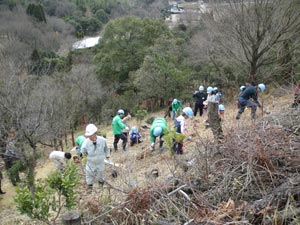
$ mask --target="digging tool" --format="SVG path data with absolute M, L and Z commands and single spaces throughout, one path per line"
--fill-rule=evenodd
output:
M 111 160 L 104 159 L 104 163 L 106 163 L 107 164 L 118 168 L 120 165 L 121 164 L 115 163 Z

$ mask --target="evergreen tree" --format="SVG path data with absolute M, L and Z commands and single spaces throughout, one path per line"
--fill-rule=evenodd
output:
M 45 22 L 46 24 L 46 19 L 43 7 L 41 4 L 36 4 L 32 3 L 30 4 L 29 4 L 26 10 L 26 13 L 31 16 L 38 20 L 40 22 Z

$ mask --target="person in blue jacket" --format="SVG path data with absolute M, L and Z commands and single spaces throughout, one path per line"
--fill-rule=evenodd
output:
M 238 103 L 240 106 L 240 107 L 236 116 L 236 119 L 239 120 L 242 114 L 247 106 L 251 108 L 251 117 L 253 120 L 256 119 L 256 109 L 261 106 L 259 102 L 258 101 L 258 91 L 259 89 L 262 93 L 265 89 L 265 85 L 261 83 L 257 86 L 251 86 L 253 85 L 246 86 L 245 90 L 239 95 L 238 99 Z
M 136 127 L 132 127 L 131 129 L 130 138 L 130 146 L 133 146 L 135 144 L 140 143 L 142 142 L 141 137 L 140 131 L 139 133 Z

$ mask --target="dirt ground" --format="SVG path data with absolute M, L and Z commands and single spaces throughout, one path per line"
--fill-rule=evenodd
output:
M 120 189 L 127 192 L 134 187 L 143 187 L 151 184 L 152 174 L 152 170 L 158 170 L 159 176 L 157 179 L 165 180 L 176 173 L 182 173 L 181 169 L 175 169 L 174 163 L 187 162 L 193 160 L 193 152 L 196 146 L 193 142 L 184 146 L 184 155 L 172 156 L 170 151 L 166 145 L 163 152 L 157 150 L 152 153 L 149 150 L 150 143 L 149 138 L 149 128 L 141 128 L 142 138 L 143 142 L 132 147 L 128 146 L 128 151 L 123 152 L 120 146 L 118 152 L 112 151 L 111 159 L 120 166 L 116 167 L 109 165 L 106 166 L 106 179 L 112 188 L 106 187 L 110 194 L 120 201 L 124 200 L 125 196 L 122 192 L 114 189 L 115 188 Z M 33 224 L 27 216 L 21 215 L 16 211 L 13 199 L 16 193 L 15 188 L 10 183 L 5 174 L 2 187 L 6 194 L 0 196 L 0 216 L 1 220 L 0 224 Z M 225 104 L 226 109 L 225 120 L 222 125 L 224 133 L 229 132 L 234 129 L 251 124 L 250 117 L 250 110 L 246 111 L 240 120 L 236 122 L 235 117 L 237 110 L 235 104 Z M 276 104 L 274 104 L 274 97 L 269 96 L 264 101 L 264 105 L 265 113 L 271 114 L 281 110 L 289 106 L 292 96 L 276 97 Z M 198 115 L 189 122 L 191 134 L 196 128 L 203 139 L 212 139 L 212 133 L 210 129 L 205 129 L 204 122 L 206 118 L 206 114 L 201 117 Z M 55 171 L 54 164 L 48 159 L 47 154 L 51 151 L 48 151 L 40 162 L 36 170 L 36 179 L 45 179 L 51 172 Z M 103 127 L 99 124 L 98 129 L 106 133 L 108 146 L 112 149 L 113 137 L 112 131 L 110 126 Z M 82 178 L 82 183 L 81 187 L 83 196 L 87 196 L 84 193 L 84 167 L 79 164 Z M 149 115 L 147 116 L 152 117 L 163 116 L 163 111 Z M 131 127 L 137 125 L 136 121 L 134 118 L 127 124 Z M 118 172 L 118 177 L 114 179 L 111 175 L 114 170 Z M 260 119 L 263 113 L 258 110 L 257 115 Z M 95 188 L 94 193 L 99 193 L 99 189 Z M 168 123 L 170 127 L 172 123 L 169 118 Z M 146 125 L 150 128 L 149 124 L 144 123 L 141 125 Z M 121 146 L 121 140 L 118 145 Z

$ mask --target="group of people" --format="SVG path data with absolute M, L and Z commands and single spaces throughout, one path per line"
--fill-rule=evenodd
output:
M 127 147 L 126 147 L 128 139 L 129 128 L 126 124 L 131 117 L 129 113 L 125 118 L 125 112 L 123 109 L 119 109 L 116 116 L 113 118 L 112 122 L 112 126 L 114 137 L 113 147 L 115 152 L 118 151 L 118 143 L 121 138 L 122 142 L 122 147 L 123 151 L 127 151 Z M 141 143 L 142 142 L 141 137 L 142 139 L 141 135 L 136 127 L 132 127 L 131 129 L 130 136 L 130 146 L 132 146 L 137 143 Z
M 183 154 L 183 149 L 184 141 L 191 141 L 192 139 L 188 127 L 188 120 L 197 115 L 199 109 L 199 115 L 202 116 L 205 105 L 209 102 L 218 104 L 219 113 L 221 120 L 224 113 L 225 107 L 224 107 L 221 94 L 216 87 L 207 87 L 206 92 L 205 91 L 205 87 L 201 85 L 198 92 L 197 90 L 193 95 L 195 102 L 195 106 L 193 111 L 191 107 L 184 107 L 182 110 L 182 104 L 180 100 L 174 98 L 170 103 L 170 115 L 174 124 L 175 132 L 182 134 L 186 137 L 184 140 L 178 142 L 174 141 L 173 151 L 177 154 Z M 88 189 L 92 190 L 95 179 L 97 180 L 100 186 L 102 186 L 104 182 L 104 169 L 105 167 L 104 160 L 110 160 L 110 151 L 107 146 L 106 139 L 96 134 L 98 130 L 94 124 L 90 124 L 86 126 L 85 135 L 78 136 L 76 139 L 76 154 L 81 157 L 86 157 L 86 182 Z M 123 109 L 119 109 L 112 120 L 112 128 L 114 136 L 113 148 L 116 153 L 118 150 L 118 144 L 119 140 L 122 140 L 122 150 L 127 152 L 127 141 L 129 136 L 131 146 L 142 142 L 141 135 L 136 127 L 132 127 L 130 132 L 127 122 L 131 117 L 129 113 L 126 117 Z M 257 99 L 257 90 L 264 91 L 266 86 L 262 84 L 255 86 L 248 84 L 239 88 L 242 90 L 238 98 L 239 110 L 236 119 L 240 119 L 241 114 L 243 113 L 246 106 L 251 107 L 251 116 L 254 120 L 256 108 L 260 105 Z M 161 116 L 153 120 L 150 130 L 150 139 L 151 143 L 150 150 L 155 152 L 155 145 L 157 138 L 159 143 L 159 148 L 162 152 L 164 141 L 164 135 L 168 133 L 168 129 L 167 120 Z M 71 158 L 71 154 L 58 151 L 53 151 L 50 155 L 50 157 L 54 162 L 58 170 L 62 170 L 65 166 L 66 161 Z M 177 115 L 179 111 L 181 114 Z
M 85 136 L 81 135 L 77 137 L 75 141 L 76 145 L 74 149 L 76 153 L 76 157 L 86 158 L 85 174 L 86 178 L 86 182 L 88 190 L 92 190 L 94 181 L 97 180 L 99 184 L 99 186 L 103 186 L 104 180 L 105 159 L 109 161 L 110 157 L 110 151 L 107 146 L 106 139 L 103 137 L 97 135 L 98 128 L 93 124 L 88 124 L 85 131 Z M 116 116 L 112 119 L 112 125 L 114 136 L 114 150 L 117 151 L 118 149 L 117 145 L 120 139 L 122 140 L 122 147 L 123 151 L 127 151 L 126 145 L 127 143 L 127 136 L 129 129 L 125 123 L 126 121 L 125 114 L 124 110 L 119 109 Z M 54 163 L 56 167 L 59 171 L 63 172 L 66 167 L 67 161 L 72 158 L 71 153 L 64 152 L 60 151 L 52 151 L 49 157 Z M 141 143 L 141 135 L 138 131 L 136 127 L 132 127 L 130 135 L 130 145 L 134 145 L 136 143 Z
M 239 109 L 235 119 L 239 120 L 246 107 L 251 108 L 251 117 L 253 120 L 256 119 L 256 113 L 257 107 L 262 107 L 258 100 L 258 91 L 264 92 L 266 86 L 262 83 L 255 86 L 251 83 L 245 83 L 247 84 L 240 87 L 240 92 L 238 98 L 238 107 Z M 206 107 L 208 102 L 213 102 L 218 103 L 218 109 L 220 120 L 224 120 L 225 111 L 225 107 L 223 103 L 222 96 L 217 87 L 207 87 L 206 94 L 204 86 L 200 85 L 199 90 L 194 92 L 193 97 L 195 101 L 194 112 L 194 116 L 196 116 L 199 109 L 199 115 L 201 116 L 203 115 L 203 111 Z M 298 92 L 299 94 L 299 89 Z
M 205 109 L 207 109 L 208 103 L 209 102 L 213 102 L 218 104 L 218 113 L 220 120 L 224 120 L 225 112 L 225 107 L 223 103 L 222 95 L 218 88 L 216 87 L 210 87 L 212 86 L 207 87 L 206 92 L 205 91 L 205 87 L 201 85 L 200 87 L 199 85 L 199 90 L 196 90 L 193 95 L 194 101 L 194 116 L 196 116 L 199 109 L 199 114 L 201 118 Z
M 81 157 L 85 157 L 86 159 L 85 172 L 86 184 L 88 190 L 92 190 L 95 179 L 99 184 L 99 186 L 103 186 L 104 182 L 104 171 L 105 167 L 104 160 L 110 160 L 110 151 L 107 146 L 105 138 L 97 135 L 98 128 L 93 124 L 87 124 L 85 131 L 85 136 L 80 136 L 76 138 L 76 154 Z M 49 157 L 55 164 L 57 169 L 62 172 L 65 169 L 67 161 L 72 157 L 70 153 L 63 152 L 59 151 L 52 151 Z

